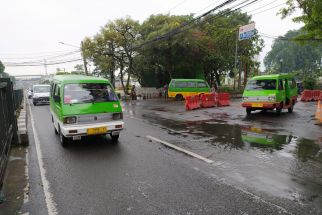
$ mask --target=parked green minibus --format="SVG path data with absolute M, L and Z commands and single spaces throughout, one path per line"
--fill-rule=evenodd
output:
M 168 97 L 170 98 L 174 98 L 177 100 L 182 100 L 187 96 L 192 96 L 204 94 L 206 93 L 210 93 L 210 88 L 207 82 L 201 79 L 172 79 L 169 85 L 168 92 Z
M 297 101 L 297 85 L 293 75 L 287 74 L 273 74 L 275 75 L 270 75 L 256 76 L 250 79 L 247 84 L 244 91 L 243 95 L 243 99 L 242 106 L 246 108 L 247 115 L 253 111 L 258 110 L 275 110 L 279 115 L 283 109 L 287 109 L 289 113 L 293 113 L 293 108 Z
M 80 140 L 83 136 L 98 135 L 105 135 L 109 134 L 111 136 L 113 143 L 117 143 L 120 133 L 124 126 L 122 108 L 113 88 L 108 80 L 106 79 L 95 77 L 79 75 L 56 75 L 53 79 L 50 90 L 50 111 L 55 133 L 59 135 L 61 144 L 66 147 L 71 140 Z

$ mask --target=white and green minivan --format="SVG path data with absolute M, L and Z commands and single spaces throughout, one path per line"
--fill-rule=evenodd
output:
M 67 146 L 71 140 L 80 140 L 83 136 L 98 135 L 110 135 L 112 139 L 113 143 L 117 143 L 120 133 L 124 126 L 122 108 L 118 99 L 110 82 L 106 79 L 88 76 L 78 75 L 58 75 L 53 78 L 50 90 L 50 111 L 55 133 L 59 135 L 62 146 Z

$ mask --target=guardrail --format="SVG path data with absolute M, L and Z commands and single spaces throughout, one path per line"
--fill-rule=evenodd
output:
M 22 92 L 17 92 L 17 97 L 16 95 L 17 102 L 15 102 L 15 99 L 13 87 L 11 80 L 8 78 L 0 78 L 0 191 L 2 186 L 10 150 L 11 144 L 17 143 L 18 140 L 17 135 L 17 130 L 16 107 L 20 106 L 19 101 L 21 102 L 23 94 Z

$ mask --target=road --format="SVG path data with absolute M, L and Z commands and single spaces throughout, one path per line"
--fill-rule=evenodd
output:
M 246 118 L 243 109 L 239 108 L 239 101 L 233 102 L 230 107 L 206 109 L 189 112 L 184 111 L 183 104 L 179 102 L 152 100 L 124 103 L 124 118 L 126 126 L 117 145 L 113 145 L 109 138 L 89 138 L 73 143 L 67 149 L 61 146 L 51 124 L 49 106 L 30 106 L 30 114 L 28 128 L 30 133 L 29 162 L 29 198 L 22 211 L 31 214 L 240 214 L 322 214 L 322 178 L 321 127 L 314 125 L 312 117 L 315 105 L 311 103 L 299 103 L 293 116 L 284 112 L 280 118 L 271 113 L 258 113 Z M 149 137 L 156 138 L 202 156 L 214 162 L 209 163 L 165 146 Z M 264 135 L 270 142 L 263 146 L 247 139 L 256 136 L 260 139 Z

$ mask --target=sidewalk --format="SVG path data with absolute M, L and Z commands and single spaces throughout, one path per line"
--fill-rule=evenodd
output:
M 27 184 L 26 171 L 25 172 L 26 164 L 26 154 L 27 148 L 21 147 L 16 146 L 11 148 L 6 174 L 4 181 L 3 190 L 2 190 L 5 197 L 5 201 L 0 204 L 0 215 L 5 215 L 22 214 L 19 211 L 24 202 L 24 191 Z

